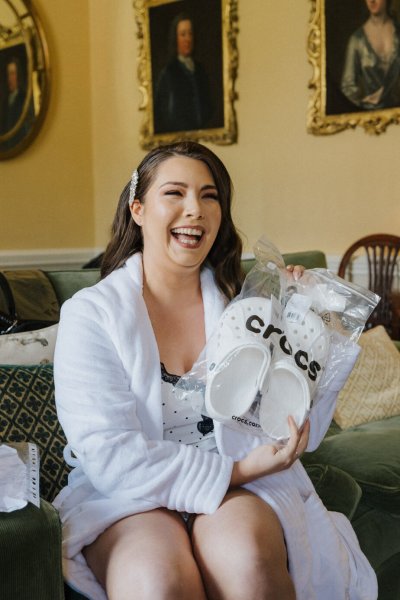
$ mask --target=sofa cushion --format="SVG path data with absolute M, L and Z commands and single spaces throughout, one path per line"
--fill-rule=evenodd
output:
M 362 550 L 365 554 L 374 569 L 377 570 L 392 556 L 400 554 L 400 515 L 392 515 L 385 511 L 365 505 L 362 500 L 352 521 L 352 525 L 356 534 Z M 397 596 L 393 596 L 391 600 L 397 599 Z
M 59 271 L 47 271 L 45 274 L 52 285 L 60 305 L 66 300 L 73 296 L 76 292 L 83 288 L 91 286 L 97 283 L 100 278 L 100 269 L 75 269 L 77 270 Z
M 359 425 L 336 434 L 325 438 L 317 450 L 303 455 L 302 460 L 305 465 L 317 463 L 334 465 L 350 474 L 361 487 L 363 494 L 363 500 L 373 506 L 400 515 L 400 416 L 396 416 L 389 419 Z
M 54 351 L 58 328 L 58 323 L 46 328 L 30 331 L 4 335 L 0 336 L 0 364 L 36 365 L 41 364 L 52 363 L 54 358 Z
M 353 478 L 347 473 L 331 465 L 310 464 L 306 468 L 307 473 L 312 481 L 317 493 L 325 506 L 328 510 L 343 513 L 351 520 L 356 511 L 362 495 L 361 488 Z
M 361 351 L 355 366 L 346 383 L 338 397 L 336 410 L 334 416 L 335 422 L 343 429 L 371 421 L 376 421 L 400 414 L 400 354 L 396 349 L 392 341 L 382 326 L 378 326 L 361 335 L 359 342 Z
M 63 458 L 63 449 L 66 443 L 65 437 L 57 418 L 54 398 L 53 365 L 36 365 L 32 366 L 10 365 L 0 365 L 0 442 L 16 442 L 23 441 L 36 443 L 40 451 L 40 494 L 45 500 L 52 501 L 60 489 L 66 484 L 68 468 Z
M 7 282 L 14 300 L 16 312 L 19 319 L 28 320 L 40 320 L 44 321 L 55 322 L 59 320 L 59 305 L 54 288 L 46 275 L 41 270 L 35 269 L 19 269 L 17 270 L 7 270 L 2 272 Z M 1 291 L 0 293 L 0 309 L 8 315 L 8 304 L 7 299 Z
M 53 506 L 42 499 L 40 509 L 29 502 L 23 509 L 7 513 L 0 513 L 0 597 L 4 600 L 64 600 L 61 547 L 61 527 L 58 513 Z

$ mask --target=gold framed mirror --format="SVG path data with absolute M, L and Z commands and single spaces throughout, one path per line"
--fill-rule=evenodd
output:
M 48 49 L 43 29 L 37 14 L 30 0 L 0 0 L 0 160 L 12 158 L 26 149 L 35 138 L 43 122 L 48 105 L 50 89 L 50 73 Z

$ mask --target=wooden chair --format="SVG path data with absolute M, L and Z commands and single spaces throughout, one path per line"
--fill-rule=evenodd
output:
M 338 276 L 348 280 L 352 280 L 352 267 L 354 260 L 362 254 L 366 255 L 368 271 L 368 288 L 380 296 L 381 300 L 368 321 L 366 328 L 368 329 L 380 324 L 384 326 L 392 339 L 400 340 L 400 289 L 394 289 L 395 274 L 400 272 L 400 236 L 385 234 L 374 234 L 360 239 L 350 246 L 343 256 L 339 265 Z

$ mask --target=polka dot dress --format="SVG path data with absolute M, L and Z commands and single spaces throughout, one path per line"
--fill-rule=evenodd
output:
M 164 439 L 180 443 L 193 445 L 205 451 L 211 451 L 216 449 L 213 420 L 201 414 L 201 418 L 199 421 L 199 414 L 193 410 L 190 404 L 186 401 L 179 401 L 179 395 L 175 387 L 179 381 L 180 377 L 167 372 L 162 362 L 161 365 L 161 385 Z

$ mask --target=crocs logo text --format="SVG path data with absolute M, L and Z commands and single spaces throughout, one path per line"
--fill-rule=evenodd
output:
M 251 315 L 246 322 L 246 327 L 250 332 L 262 334 L 263 339 L 268 339 L 274 332 L 279 336 L 279 346 L 284 353 L 293 357 L 298 367 L 303 370 L 308 372 L 308 376 L 310 380 L 315 381 L 321 368 L 320 364 L 314 360 L 309 361 L 309 357 L 307 352 L 299 349 L 293 356 L 293 350 L 282 330 L 270 324 L 265 328 L 265 322 L 257 315 Z

